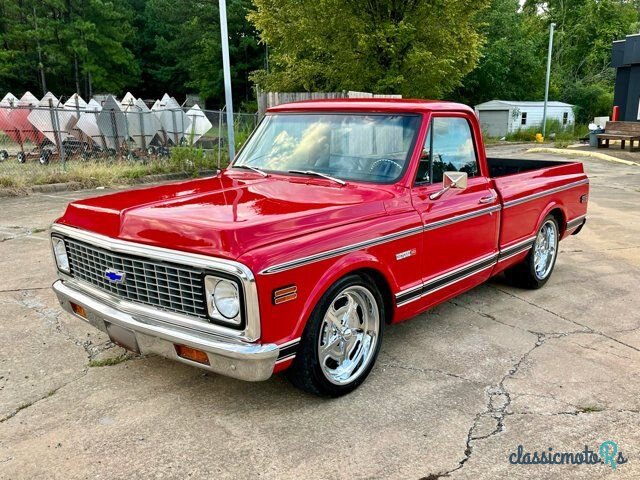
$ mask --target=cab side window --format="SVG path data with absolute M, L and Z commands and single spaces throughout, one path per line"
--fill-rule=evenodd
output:
M 435 117 L 432 121 L 423 149 L 416 179 L 416 183 L 437 183 L 442 182 L 444 172 L 466 172 L 470 178 L 478 175 L 478 168 L 476 152 L 469 123 L 466 119 L 457 117 Z

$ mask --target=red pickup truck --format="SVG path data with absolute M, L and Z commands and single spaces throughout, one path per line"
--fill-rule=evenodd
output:
M 355 389 L 369 374 L 379 353 L 385 325 L 404 321 L 503 272 L 521 287 L 538 288 L 548 280 L 555 265 L 559 240 L 578 232 L 585 224 L 589 182 L 580 163 L 487 158 L 476 116 L 471 108 L 456 103 L 404 100 L 341 100 L 303 102 L 272 107 L 230 167 L 212 177 L 129 191 L 73 202 L 52 227 L 52 246 L 59 276 L 53 287 L 64 309 L 107 333 L 114 342 L 135 352 L 156 354 L 243 380 L 263 380 L 287 368 L 295 385 L 318 395 L 339 396 Z

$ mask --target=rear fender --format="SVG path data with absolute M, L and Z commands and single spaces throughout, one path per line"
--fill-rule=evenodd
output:
M 566 230 L 567 222 L 567 216 L 566 209 L 564 205 L 561 200 L 554 199 L 547 204 L 538 218 L 535 227 L 534 234 L 536 234 L 542 223 L 545 218 L 554 210 L 560 210 L 561 221 L 559 223 L 560 239 L 564 238 Z

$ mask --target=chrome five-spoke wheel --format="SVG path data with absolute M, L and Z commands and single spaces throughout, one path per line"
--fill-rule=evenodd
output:
M 385 316 L 385 303 L 377 284 L 371 277 L 364 274 L 350 274 L 336 281 L 324 294 L 317 303 L 307 322 L 295 359 L 288 373 L 291 380 L 298 387 L 308 392 L 320 395 L 335 397 L 347 394 L 357 388 L 366 378 L 372 369 L 381 346 Z
M 535 275 L 538 279 L 543 280 L 549 275 L 554 264 L 555 258 L 557 252 L 558 236 L 557 226 L 554 220 L 546 220 L 538 232 L 533 248 L 534 266 Z
M 372 359 L 376 348 L 380 321 L 378 304 L 372 293 L 366 288 L 362 286 L 351 286 L 341 291 L 332 301 L 324 316 L 318 342 L 318 349 L 319 361 L 323 374 L 331 382 L 338 385 L 350 383 L 365 371 Z
M 558 250 L 558 244 L 560 237 L 560 230 L 558 221 L 556 216 L 550 214 L 544 218 L 538 230 L 531 249 L 526 257 L 519 263 L 511 267 L 505 272 L 508 279 L 514 284 L 521 287 L 535 289 L 542 287 L 550 277 L 555 266 Z

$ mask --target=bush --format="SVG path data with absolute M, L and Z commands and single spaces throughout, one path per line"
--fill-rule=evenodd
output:
M 575 105 L 576 123 L 590 124 L 595 116 L 610 116 L 613 104 L 613 93 L 612 86 L 608 84 L 591 84 L 575 83 L 566 87 L 563 97 L 570 103 Z
M 171 148 L 169 161 L 173 168 L 195 175 L 202 170 L 211 169 L 215 168 L 215 163 L 213 158 L 207 156 L 202 148 L 198 148 L 191 146 L 178 146 Z
M 546 139 L 550 141 L 550 137 L 553 133 L 556 142 L 560 142 L 571 143 L 576 140 L 582 138 L 588 134 L 588 125 L 582 124 L 563 126 L 559 120 L 555 119 L 549 119 L 546 123 Z M 531 126 L 524 129 L 520 129 L 507 135 L 506 138 L 509 141 L 514 141 L 531 142 L 536 140 L 536 134 L 542 133 L 541 124 L 537 126 Z

